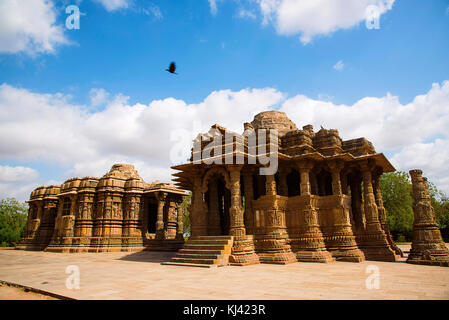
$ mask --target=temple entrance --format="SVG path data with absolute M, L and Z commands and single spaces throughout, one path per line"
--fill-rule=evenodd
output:
M 208 206 L 208 235 L 214 236 L 219 235 L 229 235 L 230 225 L 230 217 L 229 210 L 231 202 L 231 196 L 230 191 L 226 187 L 225 179 L 220 175 L 215 175 L 208 181 L 208 190 L 206 194 L 206 198 Z
M 156 233 L 156 229 L 157 213 L 157 204 L 155 203 L 148 203 L 148 208 L 147 212 L 148 216 L 147 222 L 148 220 L 147 231 L 148 233 L 152 234 Z

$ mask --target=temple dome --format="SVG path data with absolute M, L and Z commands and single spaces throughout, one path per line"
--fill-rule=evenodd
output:
M 257 131 L 259 129 L 274 129 L 278 130 L 280 136 L 281 136 L 290 131 L 297 130 L 296 124 L 291 121 L 284 112 L 278 111 L 270 111 L 262 112 L 256 115 L 251 123 L 252 127 Z
M 131 178 L 143 181 L 143 180 L 139 175 L 137 171 L 136 169 L 135 171 L 134 165 L 128 164 L 114 164 L 108 173 L 104 175 L 101 179 L 113 178 L 117 178 L 126 180 Z

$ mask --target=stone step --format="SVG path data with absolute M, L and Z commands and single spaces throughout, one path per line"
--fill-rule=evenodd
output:
M 176 258 L 184 258 L 203 259 L 220 259 L 222 255 L 218 254 L 206 254 L 202 252 L 198 252 L 196 253 L 178 253 L 176 256 Z
M 163 262 L 162 265 L 180 266 L 193 267 L 210 268 L 215 268 L 220 266 L 222 265 L 212 264 L 213 265 L 207 264 L 203 264 L 187 263 L 169 262 Z
M 231 240 L 223 239 L 194 239 L 190 240 L 189 238 L 188 243 L 189 244 L 209 244 L 226 245 L 230 245 Z
M 193 236 L 188 239 L 190 240 L 214 240 L 212 239 L 221 240 L 232 240 L 233 237 L 231 236 Z
M 230 248 L 226 248 L 228 247 L 224 245 L 217 245 L 199 244 L 190 244 L 188 241 L 184 246 L 185 249 L 205 250 L 223 250 L 230 251 Z M 226 250 L 227 249 L 229 250 Z
M 176 256 L 171 259 L 170 263 L 163 263 L 165 264 L 191 266 L 220 266 L 227 265 L 231 251 L 233 238 L 232 236 L 193 236 L 185 243 L 183 248 L 179 250 Z
M 191 249 L 190 249 L 185 248 L 181 249 L 177 252 L 184 254 L 195 254 L 202 253 L 208 255 L 214 254 L 215 255 L 220 255 L 225 253 L 225 250 L 211 250 L 201 249 L 203 250 Z
M 172 258 L 171 261 L 172 262 L 185 263 L 204 264 L 220 264 L 220 260 L 218 259 L 213 259 L 195 258 L 180 258 L 176 256 L 177 257 Z

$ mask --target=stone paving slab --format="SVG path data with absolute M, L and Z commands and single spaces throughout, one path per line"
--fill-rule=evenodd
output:
M 308 263 L 295 263 L 287 265 L 272 265 L 264 264 L 241 267 L 233 266 L 208 269 L 178 266 L 163 265 L 159 264 L 170 259 L 175 253 L 151 252 L 127 253 L 81 253 L 73 254 L 11 250 L 0 250 L 0 280 L 19 284 L 77 299 L 166 299 L 170 300 L 205 299 L 231 300 L 236 299 L 280 299 L 284 300 L 297 299 L 449 299 L 449 268 L 406 264 L 404 258 L 395 263 L 368 261 L 361 263 L 336 262 L 328 264 Z M 80 271 L 80 289 L 66 289 L 67 269 L 70 265 L 78 266 Z M 367 272 L 367 266 L 377 266 L 379 273 L 379 289 L 366 289 L 366 279 L 372 274 Z M 406 252 L 410 246 L 401 246 Z

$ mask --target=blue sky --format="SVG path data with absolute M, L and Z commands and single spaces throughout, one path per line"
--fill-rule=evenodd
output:
M 32 187 L 49 182 L 60 183 L 74 174 L 102 175 L 112 161 L 119 160 L 138 162 L 150 181 L 153 177 L 170 180 L 169 157 L 147 151 L 140 153 L 140 144 L 128 149 L 130 139 L 163 139 L 161 135 L 137 132 L 135 122 L 123 123 L 123 136 L 116 137 L 117 149 L 106 133 L 98 132 L 88 126 L 99 119 L 106 121 L 115 108 L 139 112 L 139 119 L 143 119 L 158 132 L 164 127 L 160 122 L 182 106 L 210 110 L 210 118 L 197 112 L 196 116 L 205 128 L 216 122 L 233 126 L 251 120 L 250 116 L 265 109 L 293 110 L 291 118 L 301 127 L 306 121 L 340 129 L 346 139 L 368 136 L 380 152 L 385 152 L 399 169 L 407 170 L 409 166 L 418 165 L 428 171 L 429 177 L 449 192 L 449 171 L 440 168 L 440 163 L 429 158 L 413 157 L 414 152 L 428 153 L 448 145 L 446 114 L 448 110 L 449 48 L 449 0 L 422 1 L 416 0 L 362 0 L 368 4 L 391 5 L 380 15 L 380 30 L 367 29 L 354 1 L 339 1 L 335 13 L 327 7 L 319 7 L 305 14 L 301 6 L 290 0 L 191 0 L 173 1 L 114 0 L 107 5 L 107 0 L 58 1 L 42 0 L 27 0 L 30 7 L 41 6 L 43 18 L 46 22 L 30 20 L 41 33 L 37 34 L 10 21 L 0 23 L 0 84 L 4 84 L 0 99 L 3 121 L 9 125 L 21 119 L 10 116 L 12 109 L 27 113 L 33 100 L 46 100 L 39 107 L 67 115 L 61 109 L 74 110 L 74 116 L 66 120 L 70 125 L 57 129 L 55 134 L 64 137 L 61 147 L 55 142 L 54 149 L 38 152 L 42 145 L 34 141 L 48 137 L 39 130 L 57 120 L 51 119 L 35 127 L 36 117 L 22 123 L 22 128 L 31 130 L 12 145 L 3 141 L 0 146 L 0 196 L 27 197 Z M 337 113 L 334 122 L 328 116 L 342 104 L 348 110 L 367 110 L 368 98 L 375 98 L 383 116 L 378 119 L 378 127 L 362 127 Z M 66 6 L 77 3 L 82 13 L 79 30 L 65 29 Z M 416 119 L 409 115 L 431 121 L 436 128 L 424 133 L 416 133 L 409 122 L 402 123 L 400 119 Z M 72 150 L 65 151 L 67 142 L 81 134 L 87 143 L 76 140 L 73 145 L 85 158 L 70 160 Z M 14 0 L 0 0 L 0 6 L 8 6 L 26 18 L 27 10 L 13 5 Z M 165 71 L 171 61 L 176 61 L 179 75 L 173 76 Z M 415 99 L 419 95 L 429 95 L 427 100 L 436 102 L 428 107 Z M 357 111 L 354 119 L 363 118 L 362 124 L 371 121 L 370 114 Z M 327 11 L 336 19 L 330 24 L 322 18 Z M 29 41 L 13 50 L 11 43 L 24 41 L 25 36 Z M 168 144 L 168 140 L 150 142 L 150 147 L 165 153 L 151 144 Z M 190 126 L 191 120 L 180 121 L 179 127 Z M 264 3 L 273 5 L 270 12 L 264 12 Z M 153 106 L 160 100 L 167 110 Z M 56 32 L 55 36 L 44 37 L 45 32 Z M 49 44 L 46 49 L 39 45 L 39 40 Z M 94 93 L 101 93 L 96 103 L 93 99 Z M 410 135 L 409 142 L 397 135 Z M 300 38 L 311 31 L 310 39 Z M 315 110 L 313 116 L 306 116 L 311 109 Z M 40 110 L 34 110 L 29 114 L 38 115 Z M 80 147 L 90 143 L 92 149 Z M 31 173 L 32 178 L 19 178 Z M 94 166 L 87 165 L 96 161 L 101 162 Z M 402 108 L 411 114 L 402 115 Z M 118 123 L 115 130 L 122 132 Z M 246 105 L 240 108 L 236 102 Z

